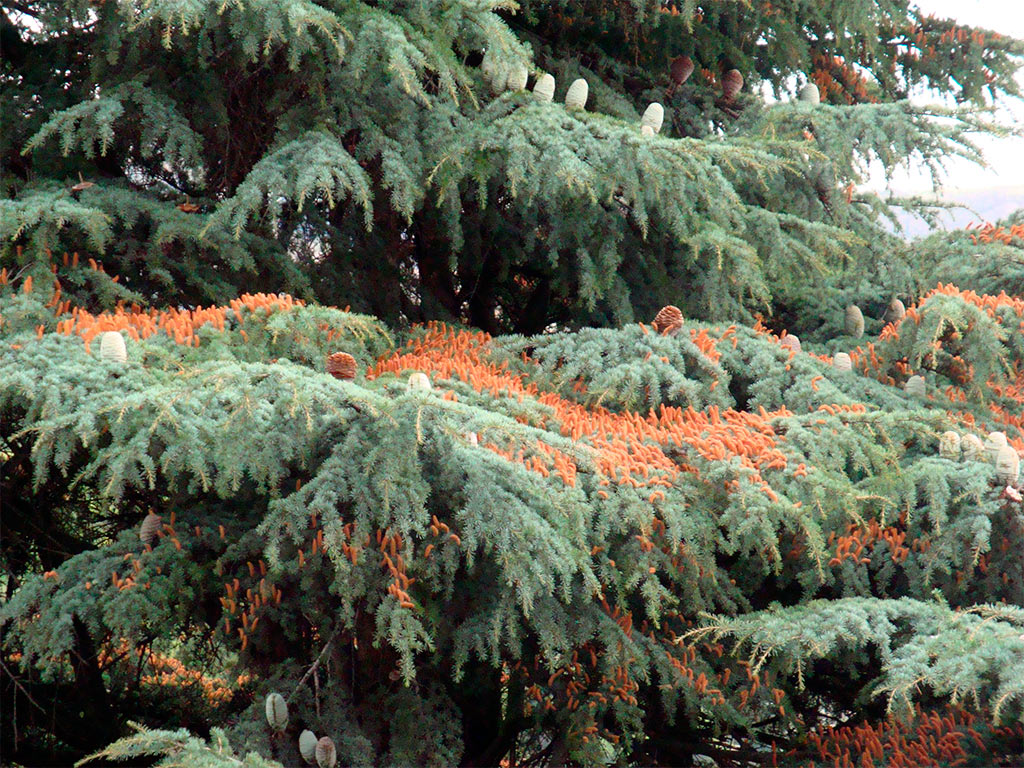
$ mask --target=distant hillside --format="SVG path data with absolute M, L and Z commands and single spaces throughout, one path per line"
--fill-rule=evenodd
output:
M 943 230 L 962 228 L 973 222 L 991 222 L 1003 218 L 1017 210 L 1024 208 L 1024 185 L 972 190 L 958 190 L 942 195 L 940 199 L 961 204 L 967 207 L 945 212 L 941 218 Z M 929 234 L 930 227 L 920 219 L 908 214 L 902 214 L 898 217 L 905 228 L 908 239 Z

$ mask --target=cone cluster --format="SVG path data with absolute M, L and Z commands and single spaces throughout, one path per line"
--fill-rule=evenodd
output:
M 505 91 L 520 91 L 525 89 L 528 78 L 528 71 L 525 65 L 519 64 L 508 67 L 490 50 L 485 53 L 481 66 L 482 73 L 492 92 L 497 95 Z
M 984 442 L 977 436 L 969 433 L 961 437 L 956 431 L 947 431 L 940 437 L 939 452 L 941 457 L 952 460 L 960 459 L 994 464 L 997 481 L 1002 485 L 1014 486 L 1018 483 L 1020 476 L 1020 456 L 1015 448 L 1009 444 L 1005 432 L 991 432 Z

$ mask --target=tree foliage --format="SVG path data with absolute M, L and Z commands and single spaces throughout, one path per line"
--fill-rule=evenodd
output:
M 908 243 L 892 230 L 897 207 L 929 216 L 922 200 L 888 200 L 857 188 L 870 169 L 924 164 L 938 180 L 949 157 L 981 160 L 971 135 L 1009 130 L 990 121 L 986 103 L 1016 93 L 1024 42 L 923 15 L 903 0 L 831 3 L 393 2 L 282 0 L 103 2 L 31 0 L 1 5 L 0 134 L 0 454 L 2 473 L 0 647 L 3 757 L 26 764 L 145 760 L 157 765 L 300 765 L 300 732 L 330 737 L 340 765 L 898 765 L 1008 762 L 1024 750 L 1024 586 L 1022 486 L 997 459 L 1024 452 L 1024 228 L 1020 217 Z M 905 99 L 921 86 L 954 98 L 957 107 L 923 107 Z M 585 109 L 561 103 L 577 77 L 590 83 Z M 287 723 L 264 716 L 270 693 L 287 702 Z M 555 102 L 530 90 L 547 74 L 556 77 Z
M 856 278 L 886 292 L 910 290 L 906 249 L 884 226 L 885 201 L 852 190 L 875 159 L 890 170 L 913 160 L 938 169 L 949 156 L 977 157 L 971 133 L 1001 129 L 985 121 L 985 99 L 1017 94 L 1013 73 L 1024 55 L 1022 42 L 923 15 L 905 2 L 751 4 L 569 3 L 407 3 L 273 2 L 97 4 L 50 0 L 4 6 L 3 110 L 10 118 L 0 146 L 4 183 L 0 240 L 5 258 L 40 275 L 52 253 L 80 251 L 123 276 L 119 295 L 127 301 L 225 304 L 240 293 L 288 291 L 307 300 L 355 308 L 395 325 L 435 319 L 473 324 L 492 333 L 632 322 L 679 298 L 677 285 L 694 289 L 682 309 L 704 319 L 752 321 L 757 313 L 793 313 L 804 288 L 792 275 L 813 274 L 830 294 Z M 956 110 L 913 106 L 901 98 L 922 85 L 959 99 Z M 530 87 L 546 72 L 557 76 L 555 104 L 509 85 L 523 72 Z M 642 136 L 637 121 L 649 102 L 665 103 L 665 124 L 658 136 Z M 591 83 L 586 110 L 568 110 L 559 102 L 577 76 Z M 734 67 L 749 83 L 735 100 L 721 96 L 721 79 Z M 825 103 L 813 106 L 790 98 L 803 82 L 816 81 Z M 680 86 L 672 73 L 686 55 L 694 73 Z M 766 107 L 757 87 L 772 88 L 784 101 Z M 88 286 L 76 286 L 82 301 L 100 300 Z
M 342 764 L 495 764 L 499 762 L 682 764 L 701 754 L 724 764 L 758 763 L 780 749 L 799 761 L 846 748 L 828 725 L 901 718 L 952 718 L 936 732 L 976 759 L 991 760 L 1019 748 L 1024 691 L 1020 540 L 1024 516 L 1019 490 L 999 482 L 989 454 L 939 455 L 940 435 L 1003 432 L 1018 451 L 1023 449 L 1021 375 L 1024 300 L 938 287 L 870 339 L 805 340 L 798 352 L 760 323 L 754 327 L 688 321 L 661 335 L 645 324 L 525 337 L 498 337 L 437 323 L 396 334 L 371 318 L 269 295 L 246 295 L 226 306 L 157 312 L 129 306 L 95 316 L 28 279 L 10 285 L 2 301 L 5 529 L 8 598 L 2 609 L 6 665 L 20 670 L 16 692 L 24 754 L 81 754 L 113 740 L 120 717 L 160 725 L 171 711 L 198 730 L 224 728 L 209 746 L 179 733 L 144 731 L 108 749 L 106 757 L 197 751 L 211 766 L 228 759 L 226 741 L 285 765 L 296 764 L 298 731 L 331 735 Z M 273 690 L 284 694 L 290 711 L 287 732 L 278 736 L 263 720 L 263 698 Z M 341 348 L 359 362 L 354 381 L 324 374 L 324 358 Z M 127 363 L 104 358 L 97 341 L 113 330 L 127 338 Z M 113 723 L 83 733 L 73 713 L 85 703 Z M 140 524 L 152 512 L 163 524 L 151 545 L 140 541 Z M 45 696 L 60 709 L 55 728 L 31 706 Z M 925 397 L 901 389 L 911 372 L 926 377 Z M 832 365 L 840 347 L 852 353 L 851 372 Z

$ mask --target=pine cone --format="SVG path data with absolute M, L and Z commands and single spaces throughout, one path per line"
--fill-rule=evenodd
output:
M 327 372 L 336 378 L 344 380 L 351 380 L 355 378 L 356 374 L 356 362 L 353 356 L 344 352 L 337 352 L 327 357 L 326 366 Z
M 905 307 L 902 301 L 897 298 L 893 298 L 888 307 L 883 315 L 883 323 L 887 325 L 894 323 L 898 323 L 902 320 L 906 313 Z
M 660 310 L 655 317 L 652 324 L 656 332 L 663 335 L 675 335 L 683 325 L 683 316 L 679 308 L 673 305 L 668 305 Z
M 904 385 L 905 392 L 909 395 L 917 397 L 925 397 L 927 390 L 926 380 L 921 375 L 913 375 L 908 379 Z
M 724 100 L 728 103 L 733 101 L 743 87 L 743 78 L 741 73 L 736 69 L 731 69 L 723 74 L 721 82 Z
M 151 545 L 156 538 L 161 526 L 161 517 L 150 511 L 142 523 L 139 530 L 139 536 L 143 545 Z
M 833 365 L 837 371 L 852 371 L 852 361 L 850 355 L 844 352 L 837 352 L 834 356 L 833 361 Z
M 1015 485 L 1019 479 L 1020 473 L 1020 457 L 1014 448 L 1009 445 L 1004 445 L 1000 450 L 996 458 L 995 463 L 997 479 L 1001 484 L 1010 485 Z
M 860 308 L 856 305 L 850 305 L 846 308 L 845 319 L 845 328 L 847 335 L 856 338 L 863 336 L 864 332 L 864 318 Z
M 792 334 L 788 334 L 782 338 L 780 343 L 782 347 L 788 350 L 792 350 L 797 353 L 801 352 L 801 343 L 799 337 Z
M 307 729 L 302 731 L 298 739 L 299 750 L 302 757 L 307 764 L 313 764 L 316 760 L 316 748 L 318 743 L 318 739 L 313 732 Z
M 961 453 L 961 439 L 959 434 L 954 431 L 947 431 L 942 434 L 939 444 L 939 453 L 942 458 L 953 460 L 959 460 Z
M 641 126 L 648 126 L 652 129 L 653 133 L 659 133 L 663 124 L 664 114 L 664 110 L 661 104 L 653 101 L 646 109 L 642 117 Z
M 820 103 L 820 92 L 818 86 L 813 83 L 809 83 L 799 92 L 799 101 L 816 105 Z
M 506 85 L 509 91 L 523 91 L 526 87 L 528 79 L 528 71 L 525 65 L 520 64 L 513 67 L 509 74 Z
M 287 726 L 288 718 L 288 707 L 282 695 L 276 692 L 272 692 L 267 696 L 265 701 L 266 719 L 268 723 L 274 730 L 279 732 L 284 731 Z
M 101 334 L 100 341 L 100 354 L 102 359 L 109 360 L 119 363 L 125 363 L 127 359 L 126 346 L 124 339 L 121 333 L 117 331 L 108 331 Z
M 1006 433 L 999 431 L 990 432 L 984 443 L 984 447 L 988 460 L 993 463 L 996 463 L 1002 449 L 1008 445 Z
M 962 456 L 965 461 L 984 461 L 986 457 L 985 448 L 980 438 L 973 434 L 967 434 L 961 439 L 962 452 Z
M 337 760 L 336 748 L 332 740 L 325 735 L 318 740 L 315 750 L 315 758 L 320 768 L 334 768 Z
M 579 78 L 571 84 L 566 94 L 565 101 L 565 105 L 567 109 L 584 109 L 588 96 L 588 85 L 585 79 Z
M 533 92 L 538 99 L 543 102 L 551 102 L 555 91 L 555 81 L 552 75 L 546 73 L 539 76 L 533 88 Z
M 692 74 L 694 70 L 694 64 L 692 60 L 689 56 L 681 56 L 672 59 L 670 65 L 670 73 L 673 84 L 677 87 L 685 83 Z
M 407 391 L 429 391 L 433 388 L 429 377 L 424 372 L 412 372 L 407 381 Z

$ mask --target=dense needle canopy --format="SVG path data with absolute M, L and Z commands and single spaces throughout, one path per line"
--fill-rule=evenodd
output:
M 17 765 L 68 764 L 103 749 L 103 759 L 222 767 L 300 765 L 312 731 L 322 764 L 361 765 L 831 765 L 1010 764 L 1024 749 L 1024 508 L 1014 462 L 1024 450 L 1024 217 L 908 243 L 891 228 L 896 210 L 935 211 L 920 200 L 884 200 L 860 188 L 870 162 L 940 169 L 954 155 L 978 159 L 971 134 L 998 131 L 984 105 L 1015 96 L 1024 42 L 925 15 L 900 0 L 677 3 L 297 0 L 0 1 L 0 495 L 0 748 Z M 585 79 L 586 106 L 565 107 L 567 89 Z M 958 106 L 924 107 L 905 100 L 914 90 Z

